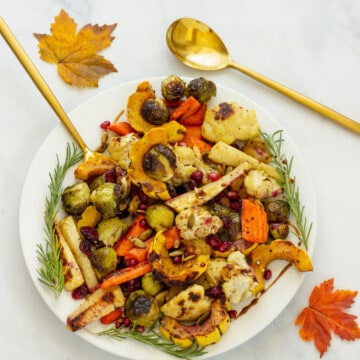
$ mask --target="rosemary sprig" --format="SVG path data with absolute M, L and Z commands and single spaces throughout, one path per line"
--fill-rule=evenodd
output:
M 193 345 L 187 348 L 181 348 L 175 345 L 171 342 L 167 341 L 157 332 L 153 328 L 148 330 L 146 333 L 141 333 L 137 332 L 135 326 L 132 326 L 130 329 L 112 327 L 98 333 L 98 335 L 103 335 L 108 336 L 113 339 L 120 341 L 128 338 L 133 339 L 138 341 L 152 346 L 166 353 L 178 358 L 190 360 L 190 358 L 200 356 L 206 353 L 203 349 L 194 343 Z
M 55 293 L 55 297 L 59 297 L 64 285 L 64 276 L 62 270 L 62 262 L 60 257 L 61 251 L 55 229 L 55 222 L 61 195 L 63 181 L 65 177 L 67 170 L 81 160 L 83 156 L 82 151 L 78 150 L 74 144 L 71 146 L 67 143 L 65 159 L 63 164 L 60 164 L 58 155 L 56 155 L 57 163 L 53 173 L 49 173 L 50 181 L 48 187 L 50 195 L 45 200 L 45 208 L 44 219 L 45 225 L 44 229 L 45 235 L 45 245 L 41 244 L 37 244 L 37 259 L 41 265 L 37 270 L 39 277 L 37 279 Z
M 261 136 L 267 145 L 273 157 L 273 161 L 276 168 L 281 177 L 279 183 L 283 188 L 290 208 L 295 218 L 298 230 L 297 236 L 307 251 L 308 248 L 308 242 L 312 227 L 312 223 L 308 224 L 307 219 L 304 215 L 304 207 L 301 203 L 299 189 L 296 185 L 296 180 L 292 173 L 293 157 L 288 161 L 282 151 L 282 145 L 284 140 L 282 136 L 282 130 L 279 130 L 270 135 L 261 131 Z

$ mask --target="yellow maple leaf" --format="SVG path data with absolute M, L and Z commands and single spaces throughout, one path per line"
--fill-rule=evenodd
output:
M 75 21 L 62 9 L 57 17 L 55 17 L 55 21 L 51 26 L 51 35 L 34 33 L 34 35 L 39 42 L 38 45 L 41 59 L 48 62 L 57 64 L 58 72 L 65 82 L 71 85 L 82 87 L 97 87 L 99 78 L 106 75 L 111 72 L 118 72 L 112 63 L 96 53 L 111 45 L 114 37 L 110 36 L 118 24 L 100 26 L 87 24 L 76 33 L 77 25 Z

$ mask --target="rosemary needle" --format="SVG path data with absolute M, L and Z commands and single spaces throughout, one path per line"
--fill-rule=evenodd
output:
M 292 171 L 293 157 L 288 161 L 282 151 L 282 145 L 284 140 L 282 136 L 282 130 L 279 130 L 270 135 L 261 131 L 261 136 L 267 145 L 272 155 L 274 164 L 278 173 L 280 174 L 281 178 L 278 183 L 283 187 L 286 197 L 286 199 L 295 218 L 299 233 L 296 235 L 307 251 L 308 247 L 308 242 L 312 227 L 312 223 L 308 224 L 307 219 L 304 215 L 304 207 L 301 203 L 299 189 L 296 184 L 296 180 L 294 176 L 292 176 Z
M 39 276 L 38 280 L 51 290 L 55 295 L 55 297 L 58 297 L 63 289 L 64 283 L 64 276 L 62 271 L 61 250 L 55 230 L 55 221 L 61 196 L 62 186 L 67 170 L 81 160 L 83 156 L 82 151 L 78 150 L 74 144 L 71 146 L 67 143 L 65 159 L 62 165 L 57 154 L 57 162 L 54 172 L 49 174 L 50 180 L 48 187 L 50 195 L 45 200 L 45 210 L 44 219 L 45 225 L 44 229 L 45 235 L 45 244 L 37 244 L 37 259 L 39 262 L 40 266 L 37 270 Z

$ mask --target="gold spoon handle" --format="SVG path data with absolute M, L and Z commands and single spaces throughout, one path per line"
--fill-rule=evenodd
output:
M 29 57 L 23 49 L 1 16 L 0 17 L 0 33 L 3 37 L 29 75 L 37 87 L 70 133 L 77 142 L 83 151 L 87 150 L 87 146 L 62 107 L 45 81 Z
M 335 111 L 328 107 L 305 96 L 285 86 L 262 75 L 258 73 L 232 61 L 230 61 L 229 66 L 241 72 L 258 81 L 271 88 L 296 101 L 301 104 L 326 117 L 354 132 L 360 135 L 360 123 L 357 122 Z

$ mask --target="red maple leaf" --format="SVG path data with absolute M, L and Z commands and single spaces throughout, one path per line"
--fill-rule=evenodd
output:
M 313 290 L 309 298 L 309 305 L 301 311 L 296 320 L 294 325 L 300 325 L 299 334 L 304 340 L 309 341 L 313 340 L 316 347 L 320 353 L 320 358 L 326 352 L 331 340 L 331 330 L 342 339 L 352 341 L 360 338 L 360 329 L 356 321 L 357 316 L 344 312 L 344 310 L 351 307 L 357 294 L 357 291 L 345 290 L 338 290 L 334 291 L 333 278 L 323 282 L 320 286 L 316 286 Z

